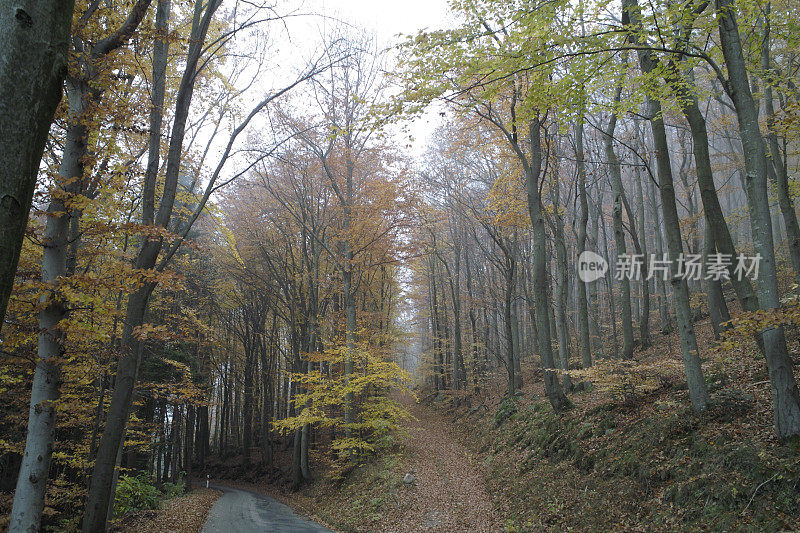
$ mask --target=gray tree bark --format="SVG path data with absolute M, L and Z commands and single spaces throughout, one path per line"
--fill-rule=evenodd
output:
M 761 255 L 758 288 L 760 306 L 764 309 L 774 309 L 780 306 L 777 281 L 772 227 L 767 196 L 768 161 L 758 122 L 758 113 L 751 93 L 734 6 L 730 0 L 716 0 L 717 18 L 721 45 L 729 75 L 725 88 L 735 107 L 744 152 L 746 173 L 745 188 L 750 215 L 752 234 L 755 251 Z M 773 406 L 775 431 L 780 440 L 800 434 L 800 395 L 793 373 L 792 362 L 788 355 L 783 328 L 771 328 L 763 331 L 764 353 L 770 377 Z
M 558 351 L 560 367 L 563 371 L 568 371 L 570 354 L 569 347 L 569 336 L 567 320 L 568 276 L 569 268 L 567 262 L 567 252 L 565 240 L 563 216 L 560 211 L 560 184 L 556 183 L 554 187 L 554 243 L 556 250 L 556 287 L 555 310 L 556 333 L 558 344 Z M 563 374 L 563 381 L 564 391 L 569 392 L 573 389 L 573 384 L 569 374 Z
M 555 370 L 555 364 L 552 350 L 550 316 L 549 310 L 551 305 L 547 290 L 546 269 L 546 238 L 544 216 L 539 187 L 542 162 L 541 139 L 541 125 L 539 117 L 535 117 L 529 124 L 530 160 L 524 165 L 529 213 L 533 228 L 533 289 L 540 353 L 543 369 L 546 394 L 554 410 L 559 413 L 569 406 L 569 402 L 564 393 Z
M 12 289 L 40 163 L 54 114 L 62 96 L 62 83 L 67 73 L 67 55 L 75 0 L 21 0 L 14 2 L 4 2 L 0 10 L 0 133 L 0 153 L 4 153 L 4 163 L 0 169 L 0 275 L 0 330 L 4 321 L 6 309 Z
M 613 146 L 614 136 L 617 120 L 617 112 L 614 108 L 604 133 L 604 148 L 609 167 L 613 196 L 613 206 L 612 217 L 617 256 L 623 256 L 627 254 L 624 226 L 622 217 L 624 189 L 622 184 L 620 163 Z M 630 279 L 626 276 L 622 276 L 620 283 L 621 296 L 620 301 L 622 309 L 622 329 L 623 335 L 622 358 L 628 359 L 632 358 L 634 347 L 633 320 L 632 316 Z M 620 85 L 615 92 L 614 105 L 619 105 L 622 88 Z
M 779 205 L 783 217 L 787 235 L 789 253 L 795 275 L 795 281 L 800 283 L 800 230 L 793 200 L 790 193 L 787 168 L 785 154 L 781 153 L 774 125 L 773 80 L 773 70 L 770 57 L 770 18 L 771 4 L 767 3 L 764 9 L 762 45 L 761 50 L 762 68 L 765 73 L 763 97 L 767 122 L 767 133 L 766 138 L 769 150 L 770 159 L 767 163 L 772 167 L 776 185 Z
M 139 342 L 133 330 L 143 324 L 150 296 L 155 287 L 154 283 L 146 283 L 129 295 L 122 337 L 122 352 L 117 367 L 116 384 L 112 395 L 105 427 L 91 477 L 82 529 L 84 533 L 99 533 L 106 529 L 106 510 L 113 495 L 112 487 L 117 452 L 122 443 L 137 378 L 140 359 Z M 143 201 L 143 222 L 151 220 L 164 229 L 168 226 L 174 205 L 181 160 L 184 135 L 195 82 L 196 68 L 202 52 L 211 19 L 222 0 L 212 0 L 207 4 L 196 2 L 191 36 L 185 68 L 176 98 L 175 115 L 167 158 L 167 166 L 163 190 L 157 213 L 154 217 L 154 202 L 150 204 L 152 211 L 148 212 Z M 138 269 L 149 269 L 155 267 L 163 241 L 154 239 L 143 242 L 133 266 Z M 151 130 L 151 143 L 154 137 L 160 137 L 160 131 Z M 155 191 L 155 185 L 146 185 L 146 190 Z
M 599 280 L 589 284 L 587 288 L 589 304 L 589 310 L 591 319 L 589 324 L 592 346 L 595 357 L 604 358 L 604 348 L 601 329 L 601 316 L 599 298 Z M 600 220 L 599 222 L 600 210 L 593 202 L 587 202 L 591 221 L 590 241 L 596 252 L 599 252 Z M 598 190 L 597 197 L 597 204 L 602 206 L 603 198 L 603 194 L 602 190 Z
M 655 185 L 648 180 L 648 184 L 647 188 L 651 213 L 654 222 L 653 226 L 654 236 L 653 240 L 655 253 L 658 258 L 662 257 L 664 252 L 661 219 L 659 212 Z M 667 287 L 665 282 L 661 276 L 656 276 L 656 288 L 658 295 L 659 314 L 661 323 L 661 334 L 667 334 L 672 331 L 672 324 L 671 317 L 668 310 L 668 302 Z
M 724 324 L 730 320 L 730 314 L 723 294 L 721 280 L 710 278 L 705 280 L 710 319 L 713 327 L 715 339 L 719 339 L 725 328 Z M 707 265 L 710 261 L 709 256 L 717 251 L 715 245 L 711 226 L 706 222 L 705 226 L 704 241 L 704 256 Z
M 645 229 L 647 222 L 647 215 L 644 200 L 641 167 L 637 165 L 634 171 L 634 182 L 637 210 L 638 210 L 640 219 L 637 228 L 639 245 L 640 247 L 638 251 L 646 261 L 648 256 Z M 642 348 L 646 348 L 651 345 L 649 324 L 650 318 L 650 283 L 643 274 L 643 278 L 640 283 L 641 297 L 642 303 L 641 307 L 640 328 L 640 340 Z M 638 121 L 635 121 L 636 135 L 636 148 L 639 148 L 639 126 Z
M 61 365 L 65 351 L 65 334 L 58 325 L 68 317 L 69 306 L 58 290 L 64 279 L 73 274 L 76 264 L 77 242 L 79 238 L 81 210 L 71 208 L 69 203 L 72 198 L 84 192 L 88 170 L 85 165 L 87 158 L 90 115 L 103 96 L 104 90 L 96 86 L 101 73 L 101 65 L 108 55 L 124 44 L 137 27 L 149 4 L 149 0 L 136 4 L 123 24 L 109 36 L 90 46 L 76 39 L 76 46 L 84 53 L 73 74 L 67 76 L 66 82 L 69 105 L 69 115 L 61 162 L 54 192 L 48 207 L 42 264 L 42 281 L 51 288 L 42 298 L 44 309 L 40 312 L 37 363 L 32 391 L 25 451 L 18 478 L 10 525 L 12 531 L 38 530 L 43 508 L 48 474 L 51 462 L 56 419 L 55 404 L 60 395 Z
M 69 197 L 80 192 L 83 185 L 84 171 L 83 159 L 86 152 L 86 128 L 82 120 L 86 110 L 88 87 L 79 80 L 71 80 L 69 84 L 70 118 L 58 180 L 59 186 L 48 207 L 42 264 L 42 281 L 51 288 L 40 300 L 47 306 L 40 312 L 37 361 L 32 390 L 25 450 L 17 482 L 11 517 L 10 531 L 38 530 L 44 503 L 44 499 L 51 460 L 56 420 L 56 402 L 60 396 L 61 374 L 61 362 L 64 351 L 65 333 L 58 324 L 68 316 L 68 304 L 59 293 L 61 282 L 69 275 L 67 263 L 71 217 L 78 214 L 67 207 L 66 202 Z
M 575 122 L 575 142 L 577 182 L 577 192 L 580 204 L 580 218 L 578 222 L 577 249 L 578 257 L 586 250 L 587 230 L 589 215 L 586 186 L 585 154 L 583 140 L 584 126 L 582 117 Z M 591 366 L 592 362 L 591 345 L 589 329 L 589 309 L 586 283 L 579 280 L 577 284 L 578 315 L 578 330 L 581 353 L 582 368 L 587 368 Z
M 677 275 L 677 260 L 682 251 L 682 242 L 680 225 L 675 198 L 672 171 L 667 139 L 660 102 L 648 95 L 647 100 L 650 121 L 656 154 L 657 172 L 670 260 L 671 284 L 673 288 L 673 300 L 681 343 L 682 355 L 692 407 L 696 411 L 703 411 L 708 407 L 709 398 L 701 367 L 699 353 L 691 316 L 688 287 L 686 281 Z M 632 32 L 629 38 L 633 44 L 646 45 L 646 40 L 641 33 L 641 15 L 637 0 L 623 0 L 623 19 L 629 21 L 626 25 Z M 655 68 L 655 62 L 651 51 L 641 48 L 638 53 L 640 67 L 643 73 L 650 74 Z

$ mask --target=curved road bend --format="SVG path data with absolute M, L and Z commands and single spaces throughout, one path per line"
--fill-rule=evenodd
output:
M 267 496 L 244 490 L 231 488 L 212 484 L 211 487 L 224 493 L 213 505 L 201 533 L 333 533 L 332 531 L 314 522 L 299 516 L 289 507 Z

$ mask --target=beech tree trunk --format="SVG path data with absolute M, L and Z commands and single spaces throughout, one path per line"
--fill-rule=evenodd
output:
M 546 250 L 546 238 L 543 208 L 539 191 L 539 183 L 542 161 L 540 122 L 538 116 L 529 123 L 529 134 L 531 157 L 525 168 L 526 187 L 529 213 L 533 228 L 533 289 L 540 353 L 543 369 L 546 394 L 554 410 L 559 413 L 569 406 L 569 402 L 564 393 L 558 378 L 552 351 L 550 318 L 548 310 L 552 307 L 547 293 L 546 266 L 547 259 Z
M 638 235 L 638 240 L 640 248 L 636 251 L 642 255 L 643 261 L 647 261 L 648 255 L 647 241 L 645 232 L 645 228 L 647 223 L 647 216 L 644 201 L 641 166 L 637 165 L 634 171 L 634 182 L 637 210 L 638 210 L 640 219 L 637 227 Z M 642 348 L 646 348 L 651 345 L 649 325 L 650 317 L 650 283 L 647 277 L 644 273 L 646 269 L 644 268 L 640 285 L 641 295 L 640 340 Z M 638 119 L 635 122 L 636 134 L 636 148 L 640 148 L 638 143 L 639 137 L 638 133 L 639 129 Z
M 800 230 L 793 200 L 790 193 L 786 160 L 786 154 L 782 154 L 779 146 L 778 139 L 774 126 L 775 113 L 773 99 L 773 71 L 770 56 L 770 18 L 771 4 L 768 2 L 763 11 L 763 33 L 761 41 L 761 52 L 762 68 L 765 74 L 763 95 L 765 112 L 767 121 L 767 131 L 766 138 L 770 156 L 768 164 L 773 170 L 777 191 L 779 206 L 784 220 L 788 242 L 789 253 L 795 275 L 795 281 L 800 283 Z
M 20 0 L 13 2 L 4 2 L 0 10 L 0 133 L 0 153 L 4 154 L 3 164 L 0 168 L 0 275 L 0 328 L 1 330 L 13 284 L 41 159 L 54 114 L 62 96 L 62 83 L 67 73 L 67 56 L 75 0 Z M 16 516 L 9 526 L 14 530 L 25 530 L 38 524 L 38 518 L 32 521 Z
M 698 99 L 693 89 L 694 80 L 692 70 L 687 71 L 686 76 L 682 78 L 675 65 L 670 64 L 670 76 L 667 80 L 673 87 L 681 98 L 683 112 L 689 125 L 692 137 L 695 166 L 706 223 L 711 232 L 716 250 L 733 258 L 738 255 L 722 210 L 713 176 L 712 170 L 706 121 L 699 107 Z M 752 311 L 758 308 L 757 297 L 749 280 L 745 277 L 735 276 L 732 265 L 728 270 L 729 277 L 742 307 L 745 311 Z
M 129 296 L 122 338 L 122 351 L 117 368 L 116 384 L 112 395 L 106 424 L 100 444 L 90 483 L 84 520 L 82 528 L 84 533 L 98 533 L 105 530 L 106 510 L 113 496 L 112 489 L 116 453 L 121 444 L 131 405 L 140 362 L 139 341 L 134 334 L 134 328 L 143 325 L 150 295 L 155 287 L 153 283 L 145 283 Z M 187 63 L 176 98 L 175 114 L 167 159 L 167 166 L 161 201 L 154 217 L 154 202 L 146 209 L 147 197 L 143 202 L 143 222 L 153 221 L 163 228 L 167 227 L 172 213 L 180 168 L 184 135 L 195 82 L 195 69 L 201 55 L 211 19 L 222 0 L 211 0 L 207 5 L 199 1 L 195 3 L 194 20 L 187 58 Z M 145 240 L 133 264 L 138 269 L 149 269 L 154 268 L 162 245 L 162 240 Z M 160 131 L 154 129 L 151 123 L 150 142 L 157 142 L 160 137 Z M 145 184 L 146 190 L 155 191 L 154 182 Z M 164 72 L 157 72 L 154 63 L 154 76 L 164 76 Z
M 513 396 L 516 390 L 516 371 L 512 322 L 513 318 L 512 313 L 515 266 L 513 259 L 506 258 L 505 277 L 505 287 L 503 304 L 504 318 L 504 335 L 506 342 L 506 363 L 508 375 L 508 390 L 509 396 Z
M 601 317 L 599 297 L 600 284 L 599 280 L 588 284 L 587 293 L 589 304 L 589 312 L 591 319 L 589 322 L 590 336 L 595 359 L 604 357 L 603 341 L 601 327 Z M 597 206 L 602 205 L 603 199 L 603 191 L 598 189 L 597 194 L 597 205 L 593 201 L 588 203 L 589 212 L 592 223 L 589 239 L 596 253 L 600 251 L 599 247 L 600 225 L 599 219 L 600 215 L 600 210 Z
M 676 205 L 671 164 L 667 139 L 660 102 L 648 95 L 647 100 L 649 116 L 656 154 L 657 171 L 670 263 L 671 284 L 673 289 L 673 300 L 681 342 L 682 355 L 692 407 L 696 411 L 703 411 L 708 407 L 709 398 L 702 371 L 697 343 L 693 326 L 689 300 L 689 293 L 686 280 L 679 277 L 677 272 L 678 258 L 682 252 L 682 243 L 680 223 Z M 641 15 L 637 0 L 623 0 L 623 18 L 628 21 L 627 27 L 634 32 L 639 32 L 641 25 Z M 655 62 L 651 51 L 642 48 L 638 50 L 640 68 L 644 74 L 650 74 L 655 68 Z M 635 44 L 646 44 L 646 39 L 640 34 L 631 34 L 629 38 Z
M 773 241 L 773 235 L 767 195 L 767 157 L 758 122 L 758 114 L 751 92 L 740 39 L 735 7 L 730 0 L 716 0 L 717 18 L 722 49 L 728 71 L 729 79 L 725 88 L 735 107 L 744 154 L 746 171 L 745 188 L 750 215 L 754 249 L 761 257 L 760 261 L 758 289 L 760 307 L 766 310 L 780 307 Z M 792 363 L 787 351 L 783 328 L 771 328 L 763 331 L 764 354 L 769 372 L 773 402 L 775 431 L 780 440 L 800 434 L 800 395 L 793 373 Z
M 567 319 L 568 291 L 568 277 L 569 267 L 567 263 L 567 252 L 564 231 L 564 223 L 563 216 L 560 211 L 560 184 L 556 183 L 554 187 L 554 245 L 556 249 L 556 277 L 555 320 L 560 368 L 564 371 L 568 371 L 570 355 L 569 344 L 569 335 Z M 566 372 L 563 376 L 563 384 L 565 392 L 570 392 L 573 388 L 572 380 Z
M 25 450 L 17 482 L 9 529 L 13 531 L 38 530 L 43 508 L 55 434 L 56 402 L 60 396 L 61 366 L 64 350 L 65 332 L 59 328 L 59 323 L 68 317 L 68 305 L 58 293 L 61 281 L 72 273 L 68 271 L 68 252 L 71 217 L 78 214 L 66 207 L 66 199 L 79 192 L 83 185 L 84 173 L 83 159 L 86 153 L 86 128 L 83 121 L 87 100 L 87 86 L 74 78 L 69 84 L 70 119 L 58 178 L 58 187 L 48 207 L 42 264 L 42 281 L 51 288 L 40 300 L 47 305 L 39 314 L 39 331 L 36 369 L 34 375 Z
M 721 281 L 710 278 L 705 280 L 710 319 L 713 327 L 715 339 L 719 339 L 722 331 L 726 328 L 722 325 L 730 320 L 730 314 L 723 294 Z M 704 257 L 707 265 L 710 261 L 710 255 L 716 253 L 716 248 L 710 226 L 707 222 L 705 225 L 704 244 Z
M 604 134 L 604 148 L 609 167 L 613 196 L 613 206 L 612 217 L 617 256 L 621 257 L 627 255 L 622 211 L 624 190 L 622 184 L 620 163 L 613 146 L 617 117 L 616 110 L 613 110 Z M 620 281 L 622 316 L 622 331 L 623 335 L 622 358 L 628 359 L 632 358 L 634 347 L 633 320 L 632 316 L 630 280 L 627 275 L 623 275 Z M 616 92 L 614 100 L 615 104 L 619 103 L 622 89 L 620 85 Z
M 100 80 L 102 62 L 115 50 L 124 44 L 137 27 L 149 4 L 149 0 L 143 0 L 135 4 L 128 17 L 117 31 L 91 45 L 82 43 L 78 45 L 85 50 L 85 55 L 74 68 L 75 73 L 66 77 L 69 112 L 61 162 L 54 192 L 48 207 L 42 264 L 42 281 L 52 288 L 42 299 L 45 308 L 40 312 L 37 363 L 32 391 L 26 447 L 18 479 L 9 528 L 14 531 L 26 531 L 39 528 L 51 459 L 55 427 L 55 403 L 60 396 L 61 366 L 65 350 L 65 333 L 58 327 L 68 316 L 69 306 L 59 291 L 59 285 L 74 272 L 77 260 L 75 256 L 80 235 L 80 218 L 83 210 L 71 208 L 70 199 L 85 192 L 86 182 L 89 128 L 91 113 L 102 98 L 104 90 L 97 86 Z M 16 14 L 21 17 L 27 12 L 19 7 Z M 9 196 L 0 200 L 0 204 L 5 204 Z M 26 217 L 22 215 L 21 222 L 24 228 Z
M 580 218 L 578 222 L 577 251 L 579 257 L 586 250 L 587 230 L 589 215 L 586 186 L 585 154 L 583 140 L 584 126 L 582 117 L 575 122 L 575 135 L 577 183 L 577 192 L 580 204 Z M 577 314 L 578 324 L 578 332 L 581 354 L 582 368 L 589 368 L 592 364 L 592 358 L 589 325 L 589 309 L 586 283 L 578 280 L 577 285 L 577 296 L 578 310 Z

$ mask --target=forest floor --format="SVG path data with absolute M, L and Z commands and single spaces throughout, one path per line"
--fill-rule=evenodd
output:
M 110 528 L 111 533 L 201 533 L 210 509 L 222 493 L 213 489 L 197 488 L 183 495 L 165 500 L 159 509 L 135 512 L 121 518 Z
M 800 442 L 779 443 L 773 434 L 770 390 L 766 367 L 752 340 L 744 339 L 717 349 L 708 319 L 695 323 L 711 404 L 707 412 L 695 414 L 691 409 L 683 375 L 678 334 L 653 332 L 653 346 L 635 351 L 636 369 L 614 368 L 593 377 L 594 386 L 571 393 L 572 409 L 556 414 L 546 400 L 539 363 L 531 358 L 523 364 L 524 387 L 511 399 L 505 393 L 505 374 L 498 370 L 477 388 L 472 383 L 468 391 L 416 391 L 420 400 L 407 396 L 399 398 L 413 416 L 395 444 L 370 460 L 342 469 L 318 451 L 328 448 L 322 440 L 311 448 L 311 466 L 316 479 L 296 492 L 288 490 L 290 448 L 279 449 L 275 461 L 284 468 L 273 485 L 256 472 L 240 469 L 235 456 L 211 472 L 237 480 L 219 483 L 263 492 L 336 531 L 584 531 L 605 530 L 628 531 L 767 531 L 800 530 Z M 799 381 L 800 332 L 791 329 L 787 337 Z M 411 484 L 402 481 L 408 473 L 415 477 Z
M 312 457 L 317 479 L 296 492 L 291 492 L 288 487 L 260 482 L 246 482 L 239 480 L 215 479 L 215 483 L 261 492 L 271 496 L 319 522 L 339 531 L 377 532 L 456 531 L 493 532 L 502 531 L 502 522 L 487 490 L 484 467 L 465 446 L 452 423 L 431 407 L 419 404 L 410 394 L 397 397 L 412 415 L 398 444 L 378 457 L 343 472 L 325 463 L 316 455 Z M 403 481 L 407 474 L 413 475 L 413 483 Z

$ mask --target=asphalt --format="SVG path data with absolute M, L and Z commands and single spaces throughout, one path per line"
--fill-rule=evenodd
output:
M 267 496 L 244 490 L 215 485 L 210 487 L 224 493 L 213 505 L 201 533 L 333 533 L 332 531 L 312 521 L 297 515 L 291 508 Z

